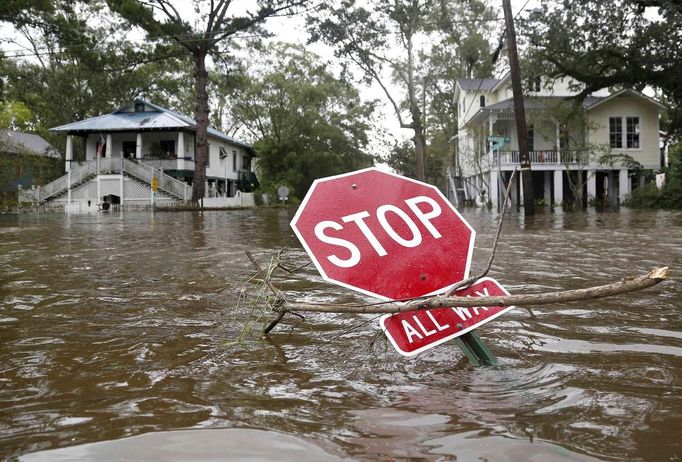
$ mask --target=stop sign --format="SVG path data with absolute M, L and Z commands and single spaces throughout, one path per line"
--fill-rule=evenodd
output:
M 360 292 L 388 300 L 396 300 L 441 292 L 468 276 L 474 244 L 475 231 L 436 187 L 421 182 L 373 168 L 315 180 L 291 223 L 294 231 L 324 279 Z

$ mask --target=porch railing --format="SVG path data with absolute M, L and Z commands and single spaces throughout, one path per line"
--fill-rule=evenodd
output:
M 531 164 L 547 164 L 551 165 L 578 164 L 586 164 L 590 162 L 589 153 L 584 151 L 564 150 L 537 150 L 533 151 L 529 151 L 529 155 Z M 520 162 L 520 151 L 500 151 L 493 151 L 493 160 L 495 165 L 502 165 L 509 164 L 518 165 Z
M 78 184 L 97 173 L 97 167 L 96 163 L 92 161 L 78 163 L 73 161 L 71 164 L 70 179 L 68 173 L 39 188 L 38 198 L 41 202 L 51 197 L 61 193 L 69 188 L 69 181 L 72 186 Z
M 174 159 L 166 159 L 148 158 L 142 158 L 141 162 L 147 165 L 153 166 L 155 168 L 161 170 L 195 170 L 195 164 L 193 159 L 189 157 L 180 158 Z
M 123 164 L 124 172 L 147 183 L 151 183 L 153 175 L 158 177 L 158 188 L 184 200 L 190 200 L 192 190 L 190 186 L 183 182 L 161 172 L 152 166 L 144 163 L 138 163 L 123 158 Z

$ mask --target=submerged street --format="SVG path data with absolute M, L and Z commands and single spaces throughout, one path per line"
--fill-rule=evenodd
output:
M 499 367 L 472 368 L 452 340 L 409 359 L 398 354 L 383 336 L 371 342 L 379 327 L 376 315 L 306 314 L 304 321 L 290 315 L 264 340 L 257 334 L 269 318 L 261 316 L 262 305 L 248 306 L 259 286 L 246 282 L 256 274 L 244 251 L 250 250 L 265 267 L 281 247 L 292 246 L 283 256 L 290 269 L 308 262 L 289 226 L 295 209 L 259 209 L 224 212 L 123 212 L 71 215 L 61 213 L 0 215 L 0 458 L 183 428 L 186 444 L 174 455 L 181 461 L 192 450 L 238 447 L 247 456 L 289 445 L 279 460 L 302 460 L 298 448 L 313 460 L 360 459 L 474 460 L 478 457 L 507 460 L 678 460 L 682 451 L 682 303 L 678 273 L 682 265 L 682 212 L 632 211 L 622 207 L 618 212 L 545 213 L 529 219 L 512 212 L 506 218 L 491 275 L 513 294 L 583 288 L 643 274 L 657 266 L 671 266 L 671 279 L 651 289 L 602 300 L 532 308 L 534 315 L 519 307 L 477 330 L 499 360 Z M 275 284 L 293 300 L 323 302 L 372 300 L 322 281 L 312 264 L 295 273 L 276 272 Z M 465 209 L 461 212 L 477 232 L 472 273 L 486 265 L 499 216 L 479 209 Z M 108 454 L 119 455 L 134 447 L 138 456 L 169 446 L 160 433 L 149 440 L 121 440 Z

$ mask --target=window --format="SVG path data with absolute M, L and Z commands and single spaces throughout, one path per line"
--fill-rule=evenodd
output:
M 640 145 L 640 128 L 639 117 L 635 116 L 629 117 L 609 117 L 609 144 L 611 148 L 616 148 L 639 149 Z
M 485 102 L 485 95 L 481 95 L 480 98 L 480 107 L 485 107 L 486 103 Z
M 232 169 L 235 173 L 237 170 L 237 154 L 236 150 L 233 150 L 232 153 L 233 165 Z
M 206 164 L 205 163 L 206 167 L 209 167 L 210 165 L 211 153 L 211 144 L 209 143 L 208 142 L 207 147 Z
M 251 159 L 249 156 L 245 155 L 243 157 L 243 169 L 246 170 L 250 171 L 251 169 Z
M 637 149 L 640 147 L 639 131 L 639 117 L 626 117 L 626 148 Z
M 622 125 L 622 119 L 619 117 L 609 117 L 609 142 L 611 148 L 622 148 L 622 136 L 623 132 Z
M 533 77 L 528 79 L 526 83 L 528 93 L 529 92 L 540 92 L 541 90 L 541 78 L 539 77 Z

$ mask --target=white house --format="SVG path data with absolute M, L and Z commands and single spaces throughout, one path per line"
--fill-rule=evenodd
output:
M 549 84 L 535 79 L 524 87 L 524 106 L 526 114 L 532 177 L 536 199 L 547 205 L 560 205 L 566 201 L 585 204 L 595 200 L 613 204 L 621 203 L 637 187 L 644 182 L 646 175 L 663 167 L 659 147 L 659 118 L 665 106 L 641 93 L 627 89 L 611 93 L 604 91 L 590 95 L 576 107 L 570 80 L 560 80 Z M 500 79 L 462 79 L 457 82 L 455 96 L 458 106 L 459 131 L 456 137 L 456 151 L 449 177 L 449 194 L 453 201 L 474 200 L 478 203 L 489 202 L 496 208 L 502 201 L 504 189 L 513 170 L 520 167 L 510 74 Z M 511 188 L 512 204 L 523 204 L 521 174 L 516 175 Z
M 191 199 L 191 185 L 194 178 L 196 145 L 196 120 L 143 100 L 137 99 L 111 113 L 52 128 L 51 132 L 66 133 L 66 175 L 39 189 L 39 201 L 57 206 L 68 205 L 72 209 L 91 209 L 106 202 L 111 205 L 145 207 L 151 204 L 176 205 Z M 209 153 L 206 171 L 206 194 L 204 205 L 213 206 L 252 205 L 253 197 L 249 194 L 258 184 L 252 169 L 255 153 L 251 146 L 209 127 L 208 132 Z M 81 143 L 84 160 L 74 161 L 75 143 Z

